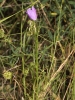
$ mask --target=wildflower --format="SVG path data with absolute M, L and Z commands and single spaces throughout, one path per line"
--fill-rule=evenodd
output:
M 36 10 L 33 5 L 32 8 L 28 8 L 26 12 L 30 19 L 35 21 L 36 19 L 37 21 L 37 15 Z

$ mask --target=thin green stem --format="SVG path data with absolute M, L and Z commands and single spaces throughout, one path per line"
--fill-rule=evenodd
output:
M 36 23 L 34 23 L 34 33 L 35 31 L 34 36 L 35 48 L 34 47 L 35 51 L 35 62 L 36 74 L 36 88 L 37 86 L 36 91 L 36 99 L 38 100 L 37 96 L 38 98 L 38 33 L 36 29 Z
M 26 89 L 25 76 L 25 66 L 24 62 L 25 64 L 24 56 L 23 54 L 22 59 L 22 72 L 23 76 L 22 80 L 24 89 L 24 97 L 26 97 Z M 22 51 L 23 49 L 23 32 L 22 27 L 23 29 L 23 22 L 21 18 L 21 42 L 20 43 Z M 23 10 L 23 2 L 22 4 L 22 12 Z M 23 13 L 22 14 L 23 16 Z

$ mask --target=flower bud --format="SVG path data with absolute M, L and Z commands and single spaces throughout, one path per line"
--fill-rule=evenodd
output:
M 30 19 L 35 21 L 36 19 L 37 21 L 37 15 L 36 10 L 33 5 L 32 8 L 28 8 L 26 12 Z

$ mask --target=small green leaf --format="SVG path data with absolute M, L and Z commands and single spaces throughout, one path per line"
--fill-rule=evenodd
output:
M 75 1 L 69 1 L 68 0 L 69 4 L 74 5 L 75 5 Z
M 49 30 L 48 33 L 49 37 L 52 41 L 53 39 L 53 37 L 51 32 Z
M 46 3 L 50 0 L 42 0 L 42 3 Z
M 0 3 L 4 1 L 2 0 L 0 0 Z
M 3 38 L 4 36 L 4 30 L 2 29 L 0 29 L 0 38 Z

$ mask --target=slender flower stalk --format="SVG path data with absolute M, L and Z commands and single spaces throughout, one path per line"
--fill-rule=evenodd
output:
M 33 5 L 32 8 L 28 8 L 26 12 L 30 19 L 35 21 L 36 19 L 37 21 L 37 13 L 35 8 L 34 7 Z

